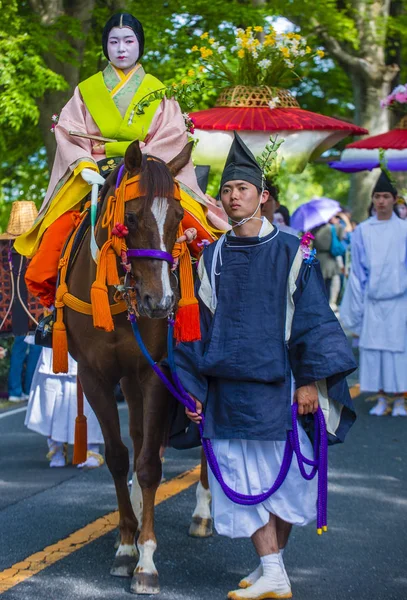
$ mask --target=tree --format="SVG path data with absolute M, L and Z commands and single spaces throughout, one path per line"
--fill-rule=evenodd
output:
M 401 40 L 406 31 L 407 23 L 407 13 L 400 0 L 327 0 L 322 3 L 317 3 L 313 0 L 303 0 L 299 2 L 281 3 L 277 0 L 270 0 L 269 4 L 275 10 L 284 11 L 285 16 L 298 26 L 303 33 L 308 33 L 315 37 L 349 79 L 352 89 L 355 122 L 368 129 L 371 136 L 388 130 L 390 122 L 388 112 L 380 108 L 380 100 L 389 94 L 401 67 L 395 60 L 401 55 Z M 351 190 L 351 199 L 355 219 L 364 219 L 366 215 L 366 207 L 370 202 L 371 190 L 376 173 L 360 173 L 353 178 Z

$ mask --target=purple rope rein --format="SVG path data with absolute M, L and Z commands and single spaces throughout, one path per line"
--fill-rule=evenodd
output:
M 204 451 L 209 465 L 214 475 L 226 496 L 235 503 L 248 506 L 254 505 L 264 502 L 281 487 L 289 471 L 294 453 L 295 454 L 302 477 L 307 480 L 312 480 L 318 473 L 317 526 L 318 535 L 327 530 L 327 436 L 324 416 L 320 407 L 314 417 L 315 436 L 314 441 L 314 460 L 310 460 L 303 455 L 300 448 L 297 419 L 298 411 L 298 406 L 296 402 L 292 406 L 292 430 L 288 432 L 283 458 L 280 470 L 274 483 L 268 491 L 253 496 L 239 493 L 228 486 L 223 477 L 212 446 L 211 440 L 203 436 L 205 420 L 202 413 L 202 419 L 198 426 Z M 176 371 L 173 349 L 173 332 L 174 320 L 168 319 L 168 362 L 170 367 L 172 383 L 153 359 L 145 346 L 140 334 L 135 314 L 129 312 L 129 319 L 137 342 L 145 358 L 172 395 L 193 413 L 196 409 L 195 402 L 182 385 Z M 304 465 L 312 466 L 311 472 L 307 473 Z

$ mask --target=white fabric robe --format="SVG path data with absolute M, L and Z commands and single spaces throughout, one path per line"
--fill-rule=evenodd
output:
M 76 388 L 77 362 L 68 354 L 68 374 L 54 374 L 52 368 L 52 349 L 43 347 L 33 378 L 30 391 L 25 422 L 27 428 L 40 434 L 51 438 L 55 441 L 70 444 L 74 443 L 75 420 L 77 415 L 77 399 Z M 84 397 L 84 413 L 87 418 L 88 444 L 103 444 L 103 436 L 95 414 Z

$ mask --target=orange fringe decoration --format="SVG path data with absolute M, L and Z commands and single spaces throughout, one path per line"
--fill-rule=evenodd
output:
M 66 283 L 61 283 L 58 288 L 56 294 L 55 309 L 56 307 L 56 320 L 53 326 L 52 335 L 53 361 L 53 369 L 54 373 L 68 373 L 68 346 L 66 328 L 63 319 L 63 306 L 64 308 L 63 296 L 68 290 Z
M 108 332 L 114 330 L 114 325 L 109 302 L 107 283 L 107 277 L 108 263 L 110 268 L 110 275 L 112 275 L 112 265 L 108 258 L 109 251 L 113 252 L 111 248 L 111 240 L 107 240 L 100 251 L 97 268 L 96 279 L 91 287 L 91 301 L 93 316 L 93 323 L 94 327 Z M 117 283 L 119 282 L 116 267 Z
M 72 463 L 76 465 L 86 461 L 87 457 L 87 419 L 84 413 L 84 403 L 83 390 L 79 379 L 77 376 L 77 416 L 75 422 L 74 450 Z
M 174 245 L 173 254 L 173 258 L 179 258 L 179 276 L 181 296 L 176 314 L 174 329 L 174 335 L 177 342 L 191 342 L 201 340 L 199 305 L 194 293 L 194 284 L 191 257 L 186 242 Z M 178 230 L 177 239 L 183 235 L 183 227 L 181 222 Z

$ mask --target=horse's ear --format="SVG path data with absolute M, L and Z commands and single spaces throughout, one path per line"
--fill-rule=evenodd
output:
M 182 168 L 186 166 L 190 160 L 194 142 L 190 140 L 184 147 L 179 154 L 172 159 L 167 165 L 171 173 L 175 177 L 182 169 Z
M 125 166 L 126 170 L 130 173 L 140 168 L 142 163 L 142 154 L 140 148 L 139 141 L 135 139 L 128 147 L 125 154 L 124 161 Z

